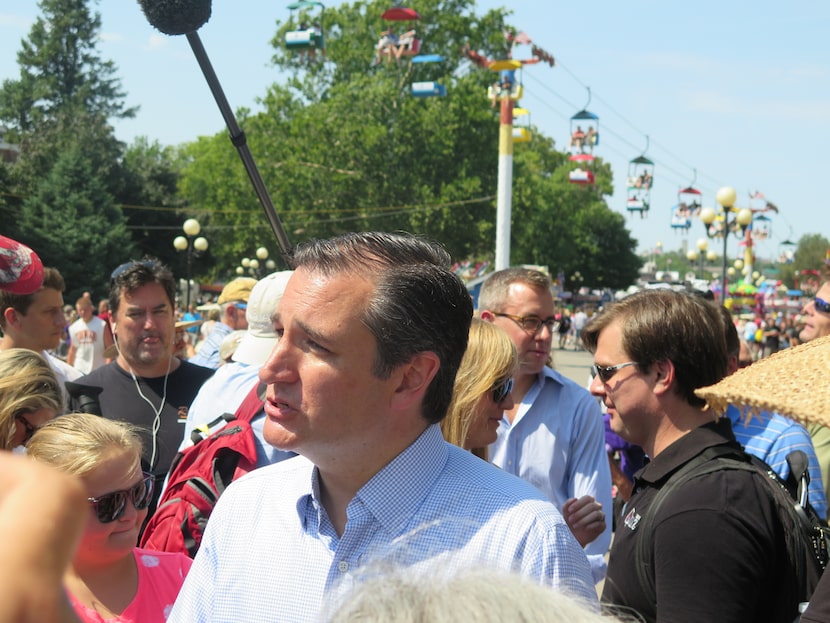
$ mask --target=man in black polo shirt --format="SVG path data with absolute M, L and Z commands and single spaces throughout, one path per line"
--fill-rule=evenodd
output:
M 746 470 L 720 470 L 686 481 L 669 495 L 654 516 L 648 535 L 637 529 L 657 492 L 678 469 L 709 447 L 729 446 L 738 449 L 728 417 L 716 420 L 693 390 L 717 382 L 725 375 L 727 362 L 724 328 L 717 307 L 701 298 L 666 290 L 642 291 L 611 305 L 583 330 L 583 339 L 595 362 L 591 392 L 603 400 L 611 419 L 611 429 L 625 439 L 643 447 L 651 462 L 636 474 L 634 492 L 618 520 L 602 597 L 603 603 L 638 612 L 646 621 L 699 622 L 790 622 L 797 614 L 798 597 L 777 509 L 765 483 Z M 650 577 L 655 589 L 653 598 L 643 587 L 637 573 L 637 541 L 647 538 L 653 541 Z

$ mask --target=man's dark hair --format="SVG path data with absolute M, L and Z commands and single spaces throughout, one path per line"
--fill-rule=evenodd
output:
M 727 373 L 727 354 L 724 321 L 716 305 L 700 297 L 664 289 L 640 291 L 612 304 L 592 319 L 582 332 L 582 339 L 588 351 L 595 352 L 601 331 L 616 321 L 621 321 L 623 350 L 645 371 L 653 364 L 660 361 L 671 361 L 675 369 L 677 393 L 693 406 L 702 407 L 707 403 L 695 395 L 693 390 L 719 382 Z
M 718 310 L 724 323 L 727 358 L 738 357 L 740 352 L 740 338 L 730 311 L 722 305 L 718 305 Z
M 117 314 L 123 293 L 130 293 L 147 284 L 156 283 L 163 287 L 169 299 L 171 308 L 175 308 L 175 282 L 172 272 L 158 260 L 154 258 L 145 257 L 141 260 L 132 261 L 121 265 L 114 270 L 111 277 L 110 285 L 109 304 L 113 319 Z
M 440 367 L 425 396 L 421 414 L 431 423 L 439 422 L 445 415 L 451 399 L 456 374 L 466 348 L 472 313 L 472 302 L 464 284 L 449 270 L 450 256 L 439 244 L 409 235 L 367 232 L 346 234 L 327 240 L 312 240 L 298 247 L 293 256 L 293 267 L 300 267 L 329 276 L 341 273 L 353 273 L 368 279 L 376 286 L 364 312 L 363 323 L 376 339 L 377 356 L 372 371 L 378 378 L 387 378 L 395 368 L 409 361 L 416 354 L 429 351 L 436 353 L 440 361 Z
M 19 315 L 26 315 L 30 306 L 34 301 L 35 294 L 47 288 L 56 290 L 62 293 L 65 291 L 65 283 L 63 278 L 58 269 L 50 267 L 44 267 L 43 282 L 41 288 L 33 293 L 25 295 L 14 294 L 8 291 L 0 289 L 0 327 L 4 328 L 6 323 L 4 313 L 6 309 L 11 308 L 15 309 Z

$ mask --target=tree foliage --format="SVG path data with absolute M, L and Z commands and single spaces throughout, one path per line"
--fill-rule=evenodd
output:
M 816 233 L 802 236 L 799 240 L 794 254 L 792 263 L 781 265 L 779 277 L 789 288 L 794 288 L 797 281 L 801 281 L 802 271 L 809 271 L 820 270 L 830 255 L 830 241 L 825 236 Z
M 423 38 L 422 53 L 441 53 L 443 62 L 419 65 L 406 61 L 374 64 L 374 45 L 383 26 L 380 15 L 389 4 L 381 1 L 357 2 L 325 10 L 323 22 L 327 40 L 325 61 L 319 52 L 313 59 L 284 48 L 284 34 L 301 21 L 313 22 L 315 11 L 279 25 L 273 43 L 275 64 L 292 72 L 287 84 L 271 86 L 263 98 L 264 111 L 240 120 L 279 214 L 293 242 L 357 229 L 404 230 L 440 239 L 458 260 L 492 261 L 494 253 L 499 120 L 485 93 L 494 75 L 471 64 L 461 52 L 465 44 L 486 55 L 503 57 L 507 14 L 500 10 L 476 17 L 472 0 L 425 0 L 419 4 L 418 34 Z M 514 147 L 512 262 L 544 264 L 554 272 L 580 270 L 589 286 L 621 288 L 635 281 L 640 262 L 622 216 L 610 210 L 602 197 L 612 191 L 610 166 L 596 160 L 597 185 L 590 188 L 567 183 L 568 156 L 556 150 L 553 141 L 535 132 L 533 142 Z M 200 220 L 210 228 L 213 254 L 240 258 L 262 244 L 277 252 L 266 220 L 225 132 L 187 145 L 180 189 L 188 204 L 202 209 Z M 409 95 L 410 83 L 433 79 L 447 86 L 448 97 L 419 99 Z
M 27 39 L 23 39 L 17 57 L 20 68 L 19 80 L 5 80 L 0 91 L 0 118 L 21 133 L 30 132 L 41 123 L 54 120 L 63 114 L 82 112 L 105 118 L 134 116 L 136 108 L 126 108 L 119 80 L 115 77 L 116 69 L 112 61 L 103 61 L 95 51 L 101 25 L 100 13 L 89 11 L 88 0 L 40 0 L 38 6 L 42 14 L 35 21 Z
M 105 295 L 109 275 L 118 258 L 130 257 L 131 242 L 124 225 L 123 216 L 100 178 L 95 175 L 92 164 L 78 148 L 70 148 L 62 152 L 48 177 L 42 181 L 35 193 L 24 201 L 18 228 L 22 239 L 33 245 L 46 265 L 58 267 L 63 275 L 68 286 L 67 299 L 71 301 L 87 289 L 97 296 Z

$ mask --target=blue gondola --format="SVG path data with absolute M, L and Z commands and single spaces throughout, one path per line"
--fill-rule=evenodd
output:
M 410 89 L 412 96 L 421 98 L 426 97 L 442 97 L 447 95 L 446 86 L 434 81 L 421 81 L 412 83 Z M 438 63 L 444 60 L 443 56 L 436 54 L 414 56 L 410 61 L 416 65 Z

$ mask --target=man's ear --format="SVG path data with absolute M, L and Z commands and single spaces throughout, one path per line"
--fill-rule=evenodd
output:
M 18 311 L 11 307 L 8 307 L 3 310 L 3 315 L 7 326 L 11 326 L 15 327 L 18 323 L 19 317 Z
M 495 316 L 492 311 L 484 309 L 480 311 L 479 317 L 483 320 L 491 323 L 495 321 Z
M 675 380 L 675 369 L 673 363 L 669 360 L 663 360 L 654 363 L 652 366 L 653 373 L 657 373 L 657 377 L 654 390 L 655 394 L 662 394 L 672 390 Z
M 429 386 L 440 368 L 440 360 L 437 354 L 431 351 L 426 351 L 415 354 L 410 361 L 402 365 L 396 373 L 399 380 L 392 399 L 393 407 L 397 409 L 406 409 L 417 403 L 421 403 Z

